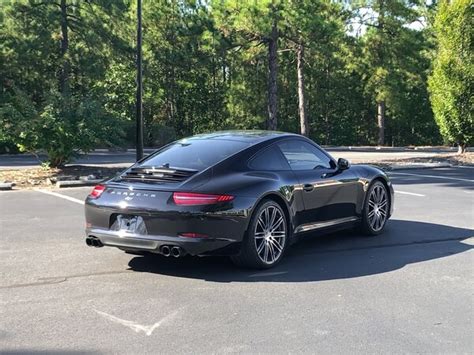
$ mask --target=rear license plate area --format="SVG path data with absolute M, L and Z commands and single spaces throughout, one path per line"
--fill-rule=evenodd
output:
M 117 214 L 110 228 L 111 230 L 129 234 L 143 235 L 147 235 L 147 230 L 146 225 L 144 219 L 140 216 Z

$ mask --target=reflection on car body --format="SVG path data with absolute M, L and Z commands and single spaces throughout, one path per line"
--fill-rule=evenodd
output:
M 393 209 L 393 188 L 387 175 L 380 169 L 365 165 L 352 166 L 344 159 L 335 160 L 319 146 L 306 137 L 282 132 L 258 131 L 227 131 L 195 136 L 171 143 L 138 162 L 113 179 L 95 187 L 86 200 L 86 243 L 91 246 L 113 246 L 129 252 L 155 252 L 166 256 L 201 255 L 230 255 L 236 264 L 257 268 L 269 268 L 279 262 L 290 245 L 307 232 L 360 226 L 366 233 L 374 235 L 381 233 Z

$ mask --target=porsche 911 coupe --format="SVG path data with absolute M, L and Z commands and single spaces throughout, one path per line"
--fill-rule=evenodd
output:
M 227 131 L 195 136 L 170 143 L 136 163 L 119 175 L 95 187 L 85 201 L 86 244 L 93 247 L 112 246 L 133 254 L 149 252 L 175 257 L 187 255 L 229 255 L 237 265 L 254 268 L 269 268 L 279 263 L 289 246 L 300 238 L 314 232 L 357 227 L 368 235 L 376 235 L 382 232 L 393 210 L 394 192 L 390 180 L 381 169 L 364 165 L 351 165 L 344 159 L 335 160 L 324 150 L 308 138 L 290 133 L 264 131 Z

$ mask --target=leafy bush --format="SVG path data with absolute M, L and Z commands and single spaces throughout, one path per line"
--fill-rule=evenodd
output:
M 48 158 L 48 164 L 56 168 L 66 163 L 80 151 L 87 152 L 100 145 L 106 145 L 110 146 L 121 143 L 123 136 L 123 130 L 119 121 L 115 119 L 103 109 L 100 103 L 88 97 L 70 96 L 63 97 L 57 93 L 52 93 L 45 105 L 40 111 L 35 110 L 33 106 L 21 92 L 15 90 L 9 101 L 3 103 L 0 107 L 0 115 L 2 122 L 0 133 L 0 139 L 10 142 L 15 142 L 20 151 L 46 151 Z
M 442 135 L 449 142 L 458 143 L 460 153 L 464 152 L 466 146 L 473 143 L 474 137 L 474 127 L 472 114 L 474 109 L 474 28 L 473 24 L 474 8 L 471 0 L 456 0 L 449 2 L 445 0 L 441 2 L 435 22 L 435 28 L 438 44 L 437 55 L 434 65 L 434 69 L 429 81 L 429 85 L 433 110 Z

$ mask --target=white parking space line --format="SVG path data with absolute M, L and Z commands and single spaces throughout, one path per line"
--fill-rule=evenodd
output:
M 395 190 L 395 193 L 398 194 L 404 194 L 408 195 L 421 197 L 425 197 L 425 195 L 416 193 L 409 192 L 403 191 Z
M 450 177 L 446 176 L 430 175 L 421 174 L 405 173 L 393 172 L 388 173 L 391 175 L 401 175 L 414 176 L 428 178 L 433 178 L 449 180 L 461 181 L 474 183 L 474 180 L 459 178 Z
M 101 311 L 93 309 L 95 312 L 114 322 L 125 326 L 129 328 L 137 333 L 142 332 L 149 336 L 152 334 L 155 329 L 161 326 L 165 322 L 170 321 L 178 314 L 178 310 L 166 316 L 159 321 L 151 325 L 142 325 L 136 322 L 123 319 L 117 317 Z
M 84 201 L 68 196 L 54 192 L 48 190 L 40 189 L 35 189 L 35 191 L 50 195 L 58 197 L 69 201 L 83 205 L 84 205 Z

